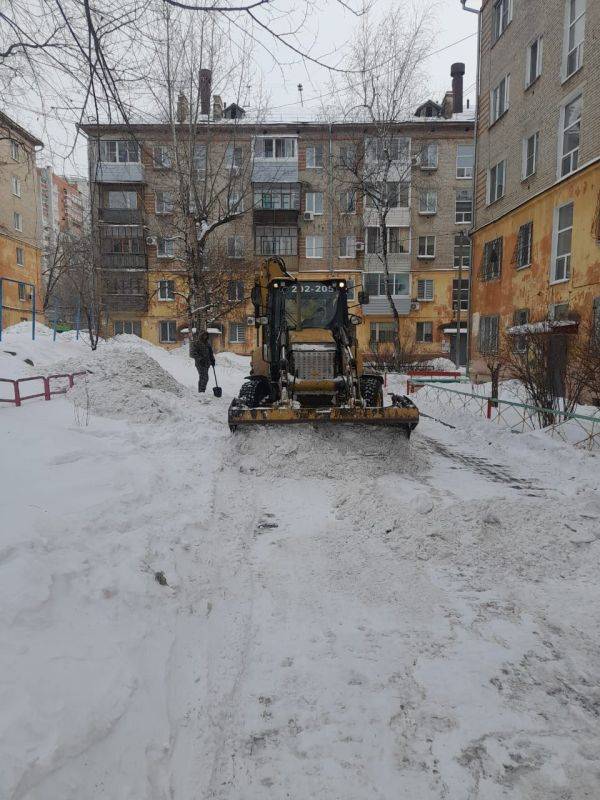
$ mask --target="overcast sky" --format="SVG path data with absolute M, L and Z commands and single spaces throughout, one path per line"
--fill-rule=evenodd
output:
M 432 30 L 431 55 L 425 62 L 429 84 L 423 100 L 429 97 L 439 101 L 451 86 L 450 65 L 457 60 L 466 63 L 465 97 L 474 102 L 475 88 L 477 16 L 463 11 L 459 0 L 412 0 L 428 8 Z M 270 94 L 270 118 L 284 121 L 311 118 L 328 99 L 329 85 L 327 73 L 317 67 L 301 63 L 296 58 L 273 47 L 279 60 L 285 60 L 285 66 L 277 66 L 264 49 L 257 48 L 254 59 L 264 75 L 264 82 Z M 85 142 L 81 140 L 70 154 L 75 138 L 75 128 L 70 114 L 54 109 L 61 102 L 56 98 L 24 97 L 20 103 L 0 103 L 1 108 L 43 140 L 46 145 L 38 160 L 42 164 L 51 163 L 57 172 L 85 176 L 87 172 Z M 324 0 L 311 19 L 303 35 L 303 45 L 311 47 L 311 53 L 327 63 L 338 63 L 357 23 L 356 17 L 332 0 Z M 375 14 L 382 19 L 394 4 L 393 0 L 375 0 Z M 294 7 L 294 0 L 280 0 L 279 5 Z M 297 83 L 303 84 L 303 105 L 301 105 Z M 469 5 L 480 6 L 479 0 L 470 0 Z M 359 5 L 357 0 L 347 0 L 349 4 Z

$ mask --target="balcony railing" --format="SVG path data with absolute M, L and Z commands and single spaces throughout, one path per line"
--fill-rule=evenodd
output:
M 145 183 L 144 165 L 139 162 L 126 162 L 122 163 L 114 162 L 103 162 L 101 161 L 96 163 L 95 167 L 92 171 L 92 179 L 97 183 Z
M 100 221 L 109 224 L 142 224 L 142 213 L 141 209 L 119 209 L 99 208 L 99 217 Z
M 257 237 L 255 250 L 256 254 L 265 255 L 297 255 L 297 238 L 293 237 Z
M 146 311 L 148 306 L 148 296 L 146 292 L 134 294 L 120 293 L 104 293 L 102 298 L 106 307 L 109 312 L 132 311 Z
M 103 253 L 101 257 L 101 263 L 103 268 L 108 269 L 130 269 L 145 270 L 147 265 L 146 262 L 146 255 L 142 253 L 136 254 L 129 253 L 127 254 L 112 254 Z

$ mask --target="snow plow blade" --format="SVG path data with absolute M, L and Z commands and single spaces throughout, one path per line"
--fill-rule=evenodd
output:
M 233 432 L 238 425 L 303 423 L 316 424 L 322 423 L 361 424 L 401 427 L 408 436 L 419 422 L 419 411 L 410 400 L 406 400 L 407 405 L 395 405 L 384 407 L 370 407 L 292 408 L 287 406 L 250 408 L 232 403 L 229 409 L 228 422 Z

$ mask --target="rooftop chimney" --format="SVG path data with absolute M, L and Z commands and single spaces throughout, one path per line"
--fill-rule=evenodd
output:
M 213 120 L 221 120 L 223 117 L 224 104 L 220 95 L 213 95 Z
M 210 99 L 211 93 L 212 73 L 210 69 L 200 69 L 199 74 L 200 106 L 200 113 L 204 116 L 208 117 L 210 113 Z
M 189 111 L 189 104 L 187 98 L 184 93 L 179 93 L 177 103 L 177 108 L 176 112 L 177 122 L 181 124 L 185 123 L 188 117 Z
M 463 113 L 463 77 L 465 73 L 465 64 L 460 62 L 452 64 L 451 68 L 453 103 L 453 113 Z

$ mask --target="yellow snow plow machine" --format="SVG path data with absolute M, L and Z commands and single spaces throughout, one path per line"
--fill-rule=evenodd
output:
M 297 279 L 288 274 L 282 258 L 268 258 L 256 278 L 252 292 L 257 336 L 251 363 L 251 372 L 229 407 L 228 420 L 231 431 L 242 425 L 305 423 L 348 423 L 399 427 L 408 438 L 419 421 L 419 411 L 410 398 L 392 394 L 392 405 L 384 406 L 383 378 L 379 373 L 365 368 L 354 329 L 363 319 L 349 313 L 347 283 L 344 279 L 326 278 Z M 369 301 L 362 292 L 358 303 Z

